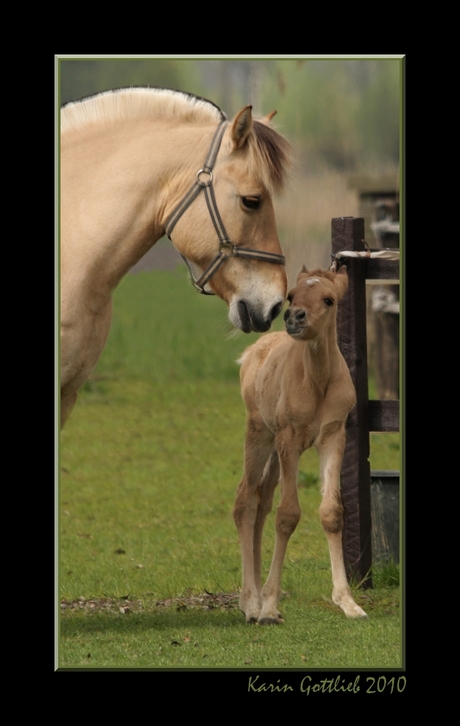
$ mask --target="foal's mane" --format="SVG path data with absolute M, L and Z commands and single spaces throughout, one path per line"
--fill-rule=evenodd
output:
M 82 100 L 65 104 L 61 110 L 61 134 L 80 129 L 91 123 L 108 123 L 119 120 L 159 119 L 164 120 L 181 120 L 185 123 L 219 123 L 227 118 L 218 106 L 207 100 L 189 93 L 163 88 L 135 87 L 110 90 L 90 96 Z M 278 192 L 283 188 L 290 163 L 290 144 L 270 125 L 254 120 L 253 130 L 248 139 L 250 169 L 270 191 Z

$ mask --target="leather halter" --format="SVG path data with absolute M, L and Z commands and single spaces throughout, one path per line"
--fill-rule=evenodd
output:
M 200 192 L 203 189 L 210 216 L 219 239 L 219 252 L 211 263 L 198 280 L 195 278 L 189 261 L 181 254 L 188 267 L 193 285 L 201 294 L 212 295 L 216 293 L 205 291 L 205 286 L 223 263 L 231 257 L 239 257 L 255 259 L 266 262 L 285 264 L 285 259 L 283 255 L 237 246 L 229 239 L 217 207 L 212 184 L 213 178 L 212 170 L 220 147 L 223 135 L 228 124 L 228 121 L 221 121 L 215 133 L 204 165 L 196 174 L 196 180 L 182 201 L 175 209 L 166 222 L 165 229 L 167 235 L 171 240 L 171 233 L 178 220 Z

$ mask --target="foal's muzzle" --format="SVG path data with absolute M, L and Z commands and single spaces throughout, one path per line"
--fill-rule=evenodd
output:
M 296 308 L 288 308 L 284 314 L 285 328 L 288 333 L 294 337 L 303 331 L 306 325 L 306 314 L 305 310 Z

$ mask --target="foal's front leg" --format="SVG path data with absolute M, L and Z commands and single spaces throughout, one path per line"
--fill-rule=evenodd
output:
M 354 600 L 347 580 L 343 555 L 342 535 L 343 523 L 343 508 L 340 489 L 340 475 L 345 444 L 345 427 L 343 423 L 333 422 L 323 428 L 316 446 L 320 460 L 321 486 L 322 502 L 319 509 L 322 526 L 327 538 L 330 555 L 333 587 L 332 600 L 349 617 L 367 617 L 366 613 Z

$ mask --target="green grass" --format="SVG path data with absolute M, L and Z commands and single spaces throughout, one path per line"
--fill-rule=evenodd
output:
M 197 295 L 185 282 L 183 273 L 152 272 L 127 277 L 115 294 L 114 323 L 105 352 L 61 436 L 59 512 L 59 587 L 62 604 L 59 644 L 60 668 L 273 668 L 400 668 L 402 656 L 398 566 L 380 566 L 374 590 L 355 590 L 356 599 L 369 615 L 366 621 L 350 621 L 332 603 L 329 555 L 317 512 L 320 501 L 316 452 L 308 451 L 302 457 L 298 482 L 302 518 L 289 544 L 284 570 L 282 611 L 286 621 L 282 627 L 247 626 L 236 605 L 241 571 L 238 537 L 230 512 L 242 470 L 244 410 L 239 393 L 237 356 L 256 336 L 229 336 L 224 303 Z M 399 469 L 399 441 L 396 435 L 380 435 L 371 442 L 371 469 Z M 268 569 L 273 539 L 274 512 L 268 517 L 263 566 Z

